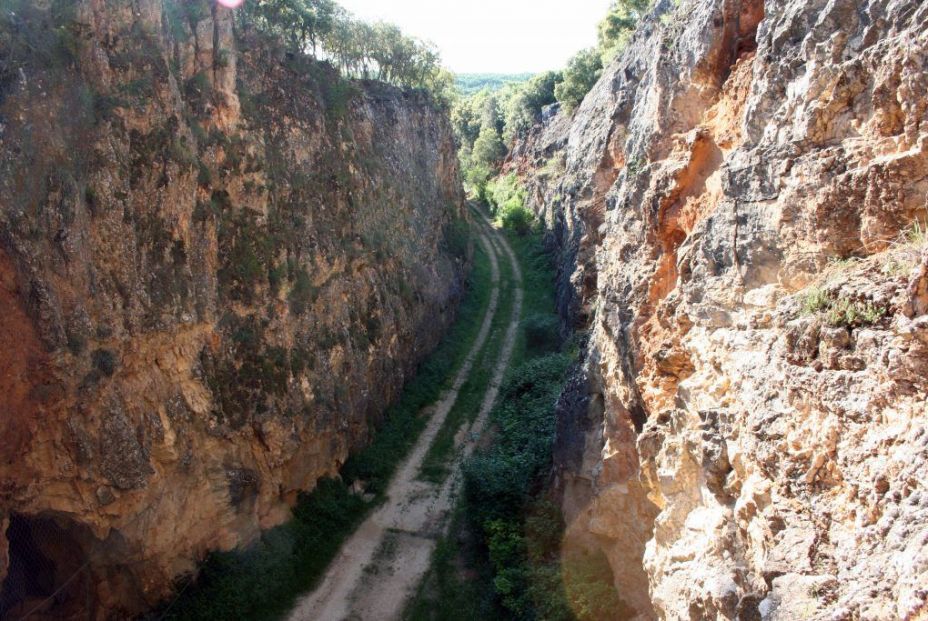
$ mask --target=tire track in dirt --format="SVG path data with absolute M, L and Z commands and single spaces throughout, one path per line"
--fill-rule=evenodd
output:
M 480 241 L 490 258 L 493 288 L 481 328 L 450 389 L 431 407 L 434 411 L 409 456 L 404 460 L 390 484 L 385 504 L 374 511 L 345 543 L 316 589 L 299 600 L 288 617 L 289 621 L 341 621 L 345 619 L 380 620 L 396 619 L 426 572 L 437 540 L 447 528 L 449 515 L 460 488 L 462 463 L 475 447 L 497 395 L 510 360 L 518 332 L 523 296 L 521 273 L 518 263 L 504 238 L 492 228 L 482 215 L 478 215 L 481 221 Z M 460 435 L 451 474 L 440 484 L 418 480 L 417 476 L 428 450 L 442 426 L 488 337 L 501 295 L 498 252 L 511 262 L 515 297 L 503 345 L 477 417 L 465 433 Z

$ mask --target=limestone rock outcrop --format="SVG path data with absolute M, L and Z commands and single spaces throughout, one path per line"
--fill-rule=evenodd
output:
M 590 332 L 585 369 L 559 407 L 557 477 L 573 545 L 601 547 L 610 560 L 620 595 L 646 619 L 916 619 L 928 616 L 928 410 L 928 333 L 925 225 L 928 209 L 928 4 L 910 0 L 680 0 L 661 0 L 574 114 L 554 114 L 515 145 L 507 168 L 520 174 L 560 256 L 559 293 L 564 320 Z
M 373 83 L 343 81 L 331 68 L 286 53 L 258 34 L 233 24 L 232 13 L 208 1 L 28 2 L 7 11 L 0 41 L 0 519 L 0 579 L 9 572 L 0 601 L 0 615 L 43 599 L 77 574 L 53 603 L 55 618 L 125 618 L 159 602 L 208 550 L 247 543 L 257 533 L 286 519 L 298 493 L 338 470 L 350 451 L 366 442 L 370 429 L 453 319 L 468 253 L 458 225 L 465 216 L 453 137 L 446 116 L 424 95 Z

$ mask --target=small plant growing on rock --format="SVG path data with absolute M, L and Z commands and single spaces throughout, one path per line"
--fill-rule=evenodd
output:
M 928 245 L 928 226 L 917 219 L 906 232 L 905 237 L 908 242 L 913 245 L 922 246 Z
M 637 157 L 627 162 L 625 168 L 629 177 L 633 177 L 636 176 L 647 166 L 648 162 L 644 159 L 640 157 Z
M 311 279 L 308 273 L 305 269 L 301 269 L 297 272 L 294 285 L 289 294 L 289 300 L 292 314 L 301 315 L 306 312 L 310 305 L 318 296 L 318 289 L 313 286 Z
M 908 276 L 915 267 L 919 264 L 922 251 L 928 246 L 928 224 L 916 219 L 908 228 L 901 232 L 897 238 L 890 243 L 890 249 L 881 262 L 880 270 L 884 275 L 895 278 Z
M 105 349 L 97 349 L 92 354 L 92 361 L 94 366 L 101 372 L 107 376 L 112 376 L 115 372 L 117 364 L 117 360 L 115 355 L 112 351 Z
M 808 315 L 820 313 L 824 313 L 826 323 L 831 326 L 851 328 L 875 324 L 888 314 L 888 309 L 870 301 L 862 302 L 843 297 L 836 297 L 823 289 L 815 287 L 806 294 L 802 302 L 802 314 Z
M 563 156 L 558 155 L 548 159 L 545 164 L 538 173 L 538 176 L 545 177 L 558 178 L 564 174 L 566 170 L 566 163 L 564 160 Z
M 803 300 L 802 307 L 803 314 L 813 314 L 828 309 L 831 303 L 831 297 L 822 289 L 814 286 L 806 295 Z
M 872 325 L 881 319 L 886 313 L 886 309 L 875 305 L 871 302 L 863 303 L 842 298 L 835 301 L 831 306 L 826 316 L 826 320 L 830 325 L 852 327 L 862 325 Z

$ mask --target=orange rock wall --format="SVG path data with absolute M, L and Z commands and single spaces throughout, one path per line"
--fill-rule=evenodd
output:
M 55 618 L 123 618 L 157 604 L 209 550 L 230 548 L 285 520 L 298 493 L 337 471 L 351 450 L 366 443 L 371 427 L 453 320 L 467 258 L 450 236 L 454 223 L 465 216 L 451 126 L 426 96 L 375 83 L 343 82 L 330 67 L 293 57 L 256 33 L 233 24 L 231 13 L 212 2 L 82 0 L 74 3 L 23 3 L 17 28 L 0 36 L 4 62 L 0 149 L 0 526 L 22 533 L 31 553 L 47 560 L 32 600 L 62 585 L 73 562 L 89 566 L 58 598 Z M 0 614 L 21 609 L 30 577 L 24 563 L 6 563 L 7 539 L 0 537 L 0 575 L 13 571 L 0 599 Z
M 928 568 L 928 491 L 917 472 L 928 464 L 925 420 L 928 318 L 924 313 L 928 163 L 925 89 L 928 84 L 928 7 L 908 1 L 762 3 L 748 0 L 658 2 L 621 57 L 613 63 L 573 115 L 556 114 L 515 145 L 509 166 L 523 177 L 531 202 L 561 254 L 560 305 L 566 322 L 591 333 L 582 381 L 586 395 L 560 410 L 556 471 L 572 545 L 602 548 L 610 560 L 619 594 L 646 619 L 915 619 L 926 615 Z M 564 175 L 546 175 L 551 160 L 563 161 Z

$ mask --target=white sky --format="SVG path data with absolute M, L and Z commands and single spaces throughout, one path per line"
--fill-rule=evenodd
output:
M 480 72 L 503 73 L 532 72 L 561 68 L 574 52 L 596 44 L 596 25 L 607 11 L 610 0 L 336 0 L 345 8 L 368 21 L 385 20 L 396 24 L 407 34 L 431 41 L 440 49 L 444 65 L 455 72 L 466 73 Z

